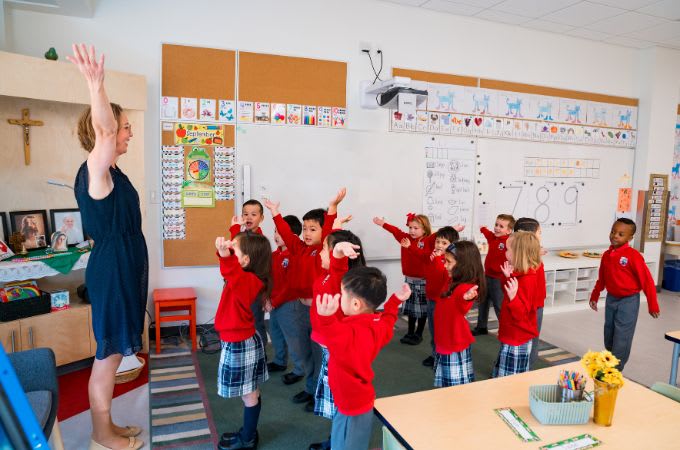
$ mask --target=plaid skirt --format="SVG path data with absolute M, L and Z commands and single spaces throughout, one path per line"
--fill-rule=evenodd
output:
M 444 387 L 470 383 L 474 381 L 474 372 L 471 354 L 471 347 L 470 346 L 459 352 L 455 352 L 447 355 L 436 353 L 434 366 L 435 372 L 434 387 Z
M 532 339 L 523 344 L 518 346 L 514 346 L 501 343 L 500 351 L 492 371 L 492 378 L 507 376 L 525 372 L 529 370 L 530 355 L 532 346 Z
M 410 317 L 419 318 L 427 317 L 427 304 L 425 288 L 425 280 L 416 278 L 406 277 L 406 282 L 412 291 L 410 297 L 404 302 L 402 314 Z
M 255 391 L 259 385 L 269 378 L 267 367 L 263 342 L 257 331 L 252 337 L 238 342 L 227 342 L 221 341 L 221 354 L 218 368 L 217 391 L 218 395 L 224 398 L 239 397 Z
M 321 365 L 315 392 L 315 399 L 314 414 L 328 419 L 332 420 L 337 409 L 334 403 L 333 396 L 331 392 L 328 380 L 328 366 L 329 352 L 326 347 L 322 347 L 322 356 Z

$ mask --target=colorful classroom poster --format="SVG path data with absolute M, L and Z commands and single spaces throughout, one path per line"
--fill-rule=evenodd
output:
M 233 200 L 235 187 L 235 164 L 234 160 L 235 148 L 215 147 L 214 152 L 214 187 L 216 200 Z
M 223 138 L 224 134 L 222 125 L 216 125 L 189 123 L 180 122 L 174 124 L 174 141 L 175 145 L 185 144 L 202 145 L 221 145 L 225 142 Z
M 161 181 L 162 193 L 162 207 L 163 239 L 169 240 L 174 239 L 183 239 L 186 237 L 185 232 L 185 212 L 181 205 L 181 188 L 184 177 L 184 150 L 182 146 L 163 146 L 161 154 L 162 177 Z
M 254 107 L 254 123 L 263 124 L 269 124 L 271 120 L 270 115 L 270 103 L 266 102 L 255 102 Z
M 278 103 L 271 103 L 271 123 L 280 125 L 286 123 L 286 104 Z
M 439 119 L 440 113 L 431 111 L 428 114 L 428 131 L 431 133 L 438 133 L 439 131 Z
M 181 97 L 181 103 L 180 118 L 186 120 L 197 120 L 197 98 L 189 98 Z
M 215 117 L 216 101 L 215 99 L 205 99 L 201 98 L 199 104 L 199 120 L 204 121 L 215 121 Z
M 331 127 L 332 123 L 332 108 L 325 106 L 318 106 L 318 126 L 323 127 Z
M 332 124 L 333 128 L 346 128 L 346 123 L 347 113 L 346 108 L 333 107 L 332 112 Z
M 189 153 L 185 156 L 185 168 L 186 166 L 185 180 L 204 183 L 211 182 L 212 178 L 212 170 L 211 157 L 206 151 L 206 150 L 200 147 L 193 147 Z
M 211 208 L 215 207 L 215 195 L 213 186 L 202 183 L 196 183 L 189 181 L 183 183 L 181 195 L 181 200 L 182 208 L 198 207 L 207 208 Z
M 291 125 L 300 125 L 302 121 L 302 106 L 298 104 L 287 104 L 287 123 Z
M 316 106 L 303 105 L 303 119 L 302 121 L 303 125 L 308 125 L 315 126 L 317 122 L 317 110 Z
M 619 188 L 618 193 L 617 212 L 628 212 L 631 210 L 632 192 L 632 188 Z
M 177 120 L 179 117 L 179 111 L 178 104 L 179 100 L 177 97 L 173 97 L 163 96 L 160 102 L 160 116 L 161 120 Z
M 218 121 L 223 122 L 230 124 L 234 124 L 236 121 L 236 115 L 235 111 L 236 109 L 234 100 L 224 100 L 220 99 L 218 102 Z
M 242 123 L 252 123 L 254 114 L 253 109 L 253 102 L 247 101 L 239 101 L 237 111 L 237 122 Z

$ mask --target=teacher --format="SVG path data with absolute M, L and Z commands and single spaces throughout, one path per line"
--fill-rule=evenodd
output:
M 127 117 L 120 106 L 109 102 L 104 86 L 104 55 L 97 62 L 94 46 L 73 45 L 73 55 L 66 58 L 76 65 L 85 78 L 89 89 L 91 105 L 82 115 L 78 124 L 78 137 L 81 145 L 89 154 L 86 162 L 81 165 L 74 184 L 75 196 L 81 212 L 83 225 L 95 243 L 85 274 L 89 297 L 92 305 L 92 323 L 97 349 L 88 388 L 93 428 L 93 434 L 90 449 L 140 449 L 144 443 L 134 437 L 141 433 L 141 428 L 133 426 L 120 427 L 114 424 L 111 417 L 111 406 L 116 373 L 123 356 L 132 355 L 142 348 L 141 334 L 143 329 L 148 287 L 148 253 L 141 227 L 141 214 L 138 194 L 128 178 L 117 165 L 119 158 L 127 152 L 128 143 L 133 134 Z

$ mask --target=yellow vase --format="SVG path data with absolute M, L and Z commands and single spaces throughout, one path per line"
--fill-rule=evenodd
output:
M 593 419 L 594 423 L 605 426 L 611 426 L 619 387 L 608 384 L 596 379 L 594 379 L 595 388 L 594 411 Z

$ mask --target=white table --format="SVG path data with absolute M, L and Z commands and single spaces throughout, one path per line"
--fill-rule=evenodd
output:
M 31 279 L 41 278 L 60 274 L 61 273 L 41 261 L 37 260 L 38 261 L 18 262 L 4 261 L 0 263 L 0 282 L 8 282 Z M 84 252 L 73 267 L 72 270 L 80 270 L 87 266 L 91 252 Z

